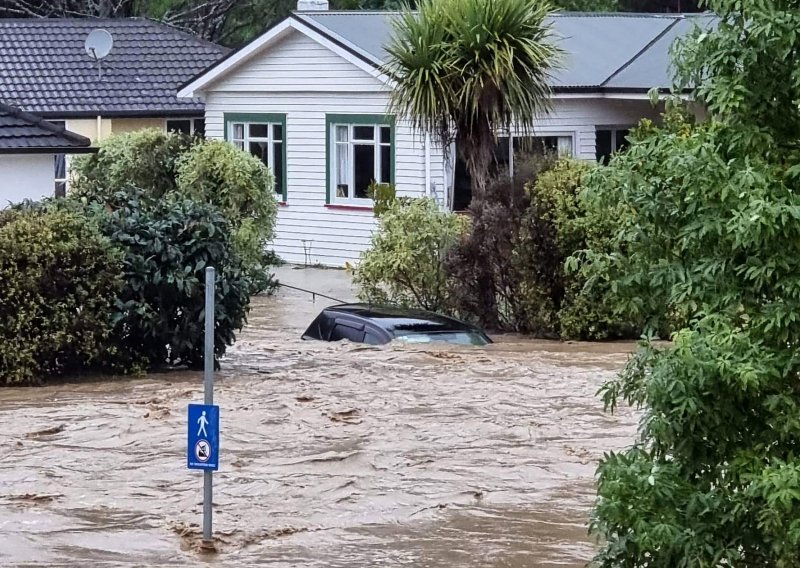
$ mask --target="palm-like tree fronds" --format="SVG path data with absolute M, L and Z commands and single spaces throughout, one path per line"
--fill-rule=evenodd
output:
M 558 64 L 561 52 L 554 44 L 551 29 L 544 20 L 550 12 L 549 3 L 532 0 L 420 0 L 417 13 L 406 7 L 393 23 L 394 36 L 386 48 L 390 58 L 383 69 L 396 83 L 391 102 L 392 112 L 408 118 L 416 129 L 432 134 L 445 151 L 454 140 L 475 184 L 476 195 L 482 194 L 487 178 L 497 131 L 513 126 L 524 131 L 531 130 L 535 120 L 547 111 L 551 93 L 548 80 Z

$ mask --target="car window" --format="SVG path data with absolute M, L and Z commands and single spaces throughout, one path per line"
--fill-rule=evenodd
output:
M 484 334 L 477 332 L 446 332 L 424 333 L 417 333 L 399 334 L 394 337 L 399 341 L 409 343 L 420 343 L 443 342 L 464 345 L 485 345 L 489 342 Z
M 337 320 L 336 324 L 334 326 L 330 336 L 330 341 L 339 341 L 345 339 L 352 341 L 352 342 L 363 343 L 365 338 L 365 333 L 363 329 L 357 329 L 343 322 Z
M 385 343 L 385 341 L 373 331 L 367 331 L 365 334 L 364 343 L 372 345 L 380 345 Z

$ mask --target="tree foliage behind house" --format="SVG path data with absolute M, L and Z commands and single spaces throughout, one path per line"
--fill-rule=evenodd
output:
M 673 112 L 663 127 L 641 129 L 630 148 L 591 182 L 588 197 L 599 204 L 622 200 L 633 220 L 619 229 L 617 254 L 591 254 L 587 271 L 609 276 L 619 295 L 621 309 L 639 312 L 653 302 L 664 302 L 688 316 L 689 324 L 675 335 L 672 346 L 648 345 L 604 391 L 605 402 L 612 408 L 624 402 L 643 408 L 638 443 L 631 449 L 605 456 L 598 471 L 598 497 L 592 526 L 605 545 L 595 561 L 600 567 L 639 566 L 659 567 L 694 566 L 790 567 L 800 565 L 800 458 L 796 449 L 800 433 L 800 278 L 800 134 L 799 9 L 797 1 L 771 0 L 752 2 L 716 0 L 708 4 L 721 17 L 716 31 L 700 31 L 680 46 L 677 59 L 683 77 L 694 82 L 711 115 L 706 123 L 695 125 Z

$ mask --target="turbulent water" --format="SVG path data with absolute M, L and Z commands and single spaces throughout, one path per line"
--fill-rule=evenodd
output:
M 106 377 L 39 388 L 0 389 L 0 566 L 167 566 L 171 565 L 349 567 L 390 566 L 457 567 L 507 567 L 584 566 L 596 550 L 585 525 L 594 495 L 593 476 L 601 452 L 626 446 L 634 439 L 636 417 L 628 410 L 609 417 L 593 394 L 626 361 L 630 344 L 563 344 L 502 337 L 491 347 L 370 346 L 300 341 L 299 335 L 327 300 L 284 289 L 275 297 L 255 298 L 249 324 L 229 353 L 216 380 L 215 402 L 221 406 L 221 466 L 214 478 L 214 525 L 219 553 L 212 555 L 198 553 L 203 474 L 185 469 L 186 404 L 202 401 L 202 377 L 199 373 L 179 372 L 136 379 Z M 347 275 L 337 271 L 283 269 L 282 280 L 346 300 L 351 296 Z

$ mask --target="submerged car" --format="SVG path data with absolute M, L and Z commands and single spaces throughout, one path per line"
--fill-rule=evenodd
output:
M 304 333 L 302 338 L 329 341 L 349 340 L 353 342 L 375 345 L 385 344 L 395 340 L 411 343 L 443 342 L 466 345 L 485 345 L 493 342 L 480 328 L 453 318 L 431 312 L 390 306 L 379 306 L 367 304 L 342 304 L 325 308 Z

